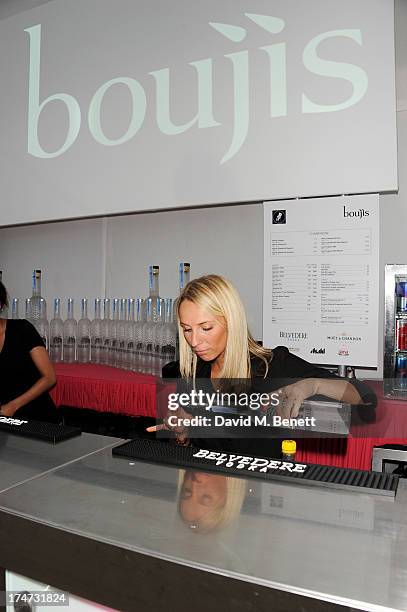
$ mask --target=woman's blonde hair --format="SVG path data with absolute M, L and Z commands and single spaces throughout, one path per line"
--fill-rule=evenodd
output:
M 246 495 L 247 483 L 245 479 L 224 476 L 226 483 L 226 498 L 225 503 L 216 507 L 211 509 L 199 519 L 199 522 L 192 524 L 184 519 L 180 510 L 181 498 L 181 492 L 183 484 L 187 471 L 183 469 L 179 470 L 178 489 L 179 493 L 178 502 L 178 510 L 181 517 L 196 534 L 204 534 L 223 529 L 232 523 L 240 514 L 242 505 Z
M 251 375 L 250 355 L 255 355 L 265 362 L 265 375 L 267 374 L 268 364 L 272 355 L 272 351 L 259 346 L 252 337 L 248 329 L 245 310 L 238 292 L 228 280 L 218 275 L 207 275 L 193 280 L 186 285 L 179 298 L 177 306 L 177 314 L 180 350 L 180 370 L 183 377 L 195 379 L 196 373 L 197 357 L 186 341 L 180 323 L 179 311 L 182 303 L 188 300 L 215 316 L 224 318 L 227 329 L 227 340 L 222 371 L 219 378 L 232 379 L 249 379 Z

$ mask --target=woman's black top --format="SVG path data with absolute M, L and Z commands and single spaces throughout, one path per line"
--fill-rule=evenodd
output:
M 264 361 L 254 355 L 251 359 L 251 371 L 252 369 L 250 392 L 266 393 L 271 393 L 283 387 L 302 379 L 311 378 L 340 379 L 338 376 L 323 368 L 318 367 L 289 352 L 285 346 L 279 346 L 274 349 L 272 358 L 268 365 L 268 370 L 266 376 L 264 376 L 266 368 Z M 229 452 L 276 457 L 281 456 L 281 438 L 249 438 L 199 438 L 193 437 L 191 441 L 196 446 Z M 356 418 L 363 421 L 371 421 L 374 417 L 374 412 L 377 401 L 375 394 L 367 385 L 356 379 L 345 379 L 356 388 L 364 403 L 358 407 Z M 196 374 L 197 383 L 199 387 L 211 388 L 210 380 L 205 384 L 205 379 L 210 379 L 211 373 L 211 363 L 198 358 Z M 172 362 L 163 367 L 162 377 L 176 379 L 181 377 L 179 362 Z M 326 399 L 320 395 L 318 399 Z
M 6 325 L 4 345 L 0 353 L 0 405 L 7 403 L 29 390 L 41 377 L 40 373 L 31 357 L 30 352 L 34 347 L 45 347 L 44 342 L 33 325 L 26 320 L 14 320 L 8 319 Z M 23 418 L 55 422 L 57 418 L 57 410 L 49 394 L 45 392 L 15 412 L 13 416 L 17 418 Z

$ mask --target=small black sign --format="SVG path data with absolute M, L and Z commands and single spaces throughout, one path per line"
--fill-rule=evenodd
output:
M 275 224 L 286 224 L 286 210 L 273 210 L 272 213 L 272 223 Z

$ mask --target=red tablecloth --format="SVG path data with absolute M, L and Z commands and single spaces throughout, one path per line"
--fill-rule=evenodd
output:
M 55 367 L 57 378 L 57 383 L 51 394 L 53 399 L 57 406 L 66 406 L 91 409 L 103 412 L 110 412 L 138 416 L 156 417 L 157 395 L 160 391 L 160 379 L 152 375 L 142 374 L 101 365 L 85 364 L 71 364 L 57 363 Z
M 160 379 L 154 376 L 131 372 L 101 365 L 65 364 L 56 364 L 57 384 L 51 394 L 57 406 L 69 406 L 130 415 L 156 417 L 161 411 L 157 411 L 157 406 L 165 404 L 166 391 L 163 387 Z M 308 463 L 317 463 L 361 469 L 370 469 L 372 450 L 374 446 L 385 444 L 407 444 L 407 401 L 383 398 L 382 381 L 366 381 L 376 392 L 378 399 L 375 423 L 369 424 L 352 425 L 350 437 L 345 439 L 297 439 L 297 461 Z M 164 402 L 160 401 L 163 396 Z

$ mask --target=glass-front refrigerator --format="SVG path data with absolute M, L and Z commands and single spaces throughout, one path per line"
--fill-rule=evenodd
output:
M 384 357 L 384 396 L 398 398 L 407 400 L 407 265 L 391 264 L 385 266 L 385 302 Z

